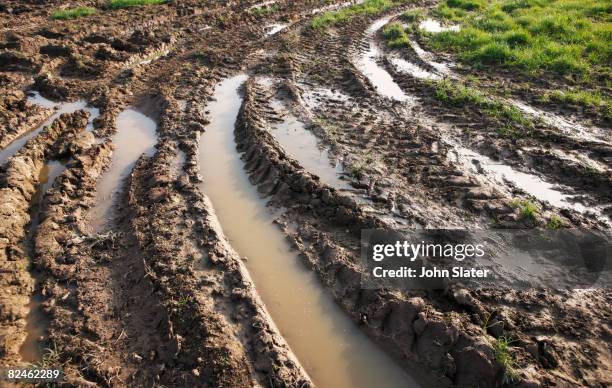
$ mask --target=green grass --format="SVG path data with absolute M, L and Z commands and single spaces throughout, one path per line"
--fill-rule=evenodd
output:
M 135 6 L 150 5 L 157 5 L 162 4 L 166 2 L 166 0 L 110 0 L 109 5 L 111 9 L 119 9 L 131 7 Z
M 519 209 L 520 213 L 523 218 L 531 220 L 535 220 L 540 211 L 539 206 L 535 203 L 527 199 L 516 199 L 511 202 L 511 206 Z
M 57 10 L 53 12 L 50 18 L 54 20 L 64 20 L 75 19 L 81 17 L 88 16 L 92 15 L 96 13 L 96 9 L 91 7 L 77 7 L 61 10 Z
M 465 86 L 457 82 L 452 82 L 449 80 L 443 80 L 439 81 L 430 81 L 434 88 L 435 98 L 448 104 L 460 107 L 470 105 L 479 108 L 483 113 L 508 125 L 522 126 L 531 127 L 534 123 L 517 108 L 512 106 L 507 105 L 495 99 L 490 98 L 485 94 L 476 89 Z
M 400 23 L 391 23 L 384 28 L 382 33 L 384 38 L 387 42 L 388 47 L 395 48 L 406 47 L 410 45 L 409 41 L 409 37 Z
M 357 16 L 366 15 L 376 15 L 394 6 L 399 5 L 409 0 L 367 0 L 362 3 L 344 8 L 340 10 L 327 12 L 313 19 L 311 23 L 311 26 L 316 29 L 325 29 L 332 26 L 339 25 L 347 23 Z
M 554 214 L 555 215 L 552 215 L 547 225 L 548 228 L 552 230 L 556 230 L 565 226 L 565 222 L 558 215 Z
M 582 90 L 572 91 L 557 91 L 559 90 L 545 94 L 542 98 L 542 102 L 550 102 L 550 101 L 576 105 L 593 109 L 607 119 L 612 120 L 612 99 L 601 95 L 601 93 Z
M 273 4 L 273 5 L 269 7 L 265 7 L 255 8 L 250 10 L 250 13 L 256 16 L 271 14 L 276 12 L 279 11 L 280 7 L 278 4 Z
M 518 372 L 517 372 L 515 359 L 509 351 L 510 345 L 513 341 L 507 337 L 500 337 L 494 342 L 493 347 L 495 358 L 499 365 L 503 368 L 504 372 L 504 383 L 507 384 L 517 381 L 518 377 Z
M 612 58 L 612 3 L 608 0 L 446 0 L 437 7 L 434 13 L 438 18 L 461 23 L 461 31 L 446 31 L 435 34 L 427 34 L 429 45 L 434 49 L 456 53 L 460 61 L 476 67 L 499 66 L 516 69 L 527 74 L 535 75 L 549 72 L 559 75 L 571 75 L 588 82 L 593 75 L 602 74 L 609 77 Z

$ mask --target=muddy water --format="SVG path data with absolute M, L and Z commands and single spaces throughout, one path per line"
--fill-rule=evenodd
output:
M 19 150 L 26 142 L 41 132 L 44 127 L 49 125 L 63 113 L 69 113 L 80 109 L 84 109 L 90 113 L 89 122 L 86 129 L 89 131 L 93 129 L 92 121 L 99 115 L 99 109 L 91 107 L 87 107 L 86 101 L 81 100 L 74 102 L 56 103 L 43 97 L 37 92 L 33 92 L 32 96 L 27 97 L 29 102 L 47 108 L 57 108 L 56 112 L 40 125 L 40 126 L 16 139 L 5 148 L 0 151 L 0 164 L 3 164 Z
M 460 31 L 460 25 L 447 26 L 443 26 L 439 21 L 432 19 L 425 19 L 419 23 L 419 28 L 427 32 L 434 33 L 439 33 L 445 31 Z
M 271 104 L 276 111 L 283 112 L 283 122 L 273 126 L 272 133 L 281 146 L 290 156 L 294 158 L 308 171 L 320 177 L 322 182 L 339 190 L 348 190 L 352 188 L 348 183 L 340 178 L 344 173 L 341 163 L 334 162 L 332 166 L 332 161 L 327 150 L 319 144 L 317 137 L 311 132 L 306 129 L 303 123 L 298 120 L 295 116 L 286 110 L 282 102 L 278 100 L 274 99 Z
M 366 37 L 369 42 L 369 50 L 362 54 L 357 60 L 355 64 L 358 69 L 367 77 L 380 94 L 388 98 L 398 101 L 406 101 L 413 100 L 413 97 L 406 95 L 392 77 L 377 61 L 383 54 L 379 48 L 374 38 L 377 31 L 387 24 L 392 17 L 390 16 L 378 20 L 371 25 L 366 31 Z
M 456 156 L 456 161 L 476 172 L 485 174 L 491 181 L 499 183 L 510 182 L 528 194 L 542 201 L 549 202 L 551 205 L 562 208 L 566 207 L 581 212 L 588 211 L 587 207 L 582 204 L 572 201 L 572 196 L 565 194 L 556 186 L 543 180 L 537 176 L 515 170 L 511 166 L 496 162 L 486 156 L 477 153 L 461 146 L 456 145 L 452 146 Z
M 415 383 L 409 376 L 371 342 L 339 308 L 324 290 L 312 272 L 306 269 L 296 254 L 292 252 L 281 231 L 272 223 L 273 219 L 256 189 L 250 184 L 235 146 L 233 131 L 241 100 L 237 89 L 246 80 L 246 76 L 240 75 L 222 82 L 215 92 L 216 100 L 207 107 L 211 112 L 211 121 L 201 139 L 199 153 L 200 168 L 204 179 L 201 188 L 211 199 L 225 234 L 235 249 L 243 256 L 248 257 L 247 265 L 258 291 L 281 332 L 315 383 L 321 387 L 415 387 Z
M 281 23 L 276 23 L 268 25 L 265 27 L 266 31 L 266 36 L 270 36 L 274 35 L 283 30 L 287 27 L 289 26 L 289 24 Z
M 23 361 L 34 363 L 40 361 L 42 357 L 42 353 L 39 344 L 39 338 L 44 337 L 48 326 L 48 320 L 42 311 L 41 304 L 42 299 L 40 295 L 34 294 L 28 304 L 29 312 L 27 319 L 26 328 L 27 335 L 20 349 L 20 354 Z M 53 184 L 56 178 L 62 174 L 65 170 L 66 161 L 49 161 L 43 168 L 40 173 L 39 180 L 39 185 L 32 199 L 30 209 L 30 214 L 31 220 L 28 229 L 28 233 L 26 239 L 25 248 L 31 258 L 34 253 L 32 241 L 35 231 L 39 224 L 40 220 L 40 206 L 45 193 Z M 38 283 L 36 272 L 32 274 Z
M 113 157 L 110 169 L 104 173 L 97 184 L 96 205 L 90 212 L 93 230 L 97 232 L 101 231 L 113 215 L 111 210 L 115 197 L 122 186 L 122 181 L 127 177 L 138 158 L 143 154 L 152 156 L 156 142 L 156 131 L 157 125 L 155 121 L 134 109 L 128 108 L 119 114 L 117 118 L 117 133 L 113 136 L 112 141 L 114 146 Z

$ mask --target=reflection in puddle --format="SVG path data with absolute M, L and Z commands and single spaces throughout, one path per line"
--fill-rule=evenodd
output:
M 426 70 L 419 66 L 395 55 L 389 56 L 389 60 L 395 67 L 399 72 L 406 73 L 416 78 L 423 79 L 428 79 L 437 80 L 442 78 L 440 75 Z
M 402 370 L 369 340 L 339 308 L 318 281 L 315 275 L 306 268 L 290 247 L 281 231 L 272 223 L 273 218 L 244 170 L 244 164 L 236 150 L 233 131 L 235 122 L 242 101 L 237 90 L 246 79 L 246 75 L 240 75 L 224 81 L 215 89 L 215 101 L 209 104 L 211 121 L 200 141 L 199 164 L 203 180 L 201 189 L 211 199 L 225 234 L 235 249 L 243 256 L 248 257 L 247 266 L 259 293 L 281 332 L 314 382 L 320 387 L 412 387 L 417 386 Z
M 477 153 L 461 146 L 455 145 L 452 149 L 456 155 L 456 161 L 462 164 L 473 172 L 484 173 L 492 180 L 497 183 L 511 182 L 523 191 L 539 200 L 549 202 L 551 205 L 562 208 L 569 208 L 581 212 L 588 210 L 586 206 L 572 201 L 572 196 L 565 194 L 553 185 L 534 175 L 518 171 L 507 165 L 494 161 L 488 157 Z
M 436 20 L 432 19 L 425 19 L 419 23 L 419 28 L 425 31 L 433 33 L 437 33 L 445 31 L 460 31 L 460 25 L 446 26 L 442 26 L 440 22 Z
M 366 31 L 366 36 L 369 41 L 369 50 L 361 55 L 356 64 L 356 66 L 370 81 L 381 95 L 397 101 L 404 101 L 413 100 L 413 98 L 405 94 L 389 73 L 381 66 L 376 61 L 383 55 L 378 47 L 374 38 L 375 33 L 390 21 L 391 16 L 379 20 L 372 24 Z
M 348 190 L 352 187 L 345 181 L 339 178 L 343 173 L 343 169 L 341 163 L 336 163 L 334 168 L 331 163 L 332 160 L 325 148 L 321 147 L 317 138 L 313 133 L 306 129 L 303 123 L 299 121 L 294 115 L 287 111 L 283 105 L 279 100 L 273 99 L 270 105 L 278 112 L 282 112 L 283 122 L 273 126 L 271 133 L 290 157 L 296 159 L 305 170 L 320 177 L 322 182 L 330 186 L 340 190 Z
M 27 335 L 20 349 L 20 354 L 23 361 L 32 363 L 39 362 L 43 356 L 40 347 L 39 339 L 45 337 L 48 324 L 48 319 L 44 314 L 41 307 L 42 297 L 37 294 L 33 294 L 28 305 L 29 311 L 26 321 L 26 331 Z M 30 222 L 25 243 L 28 254 L 31 258 L 34 253 L 33 241 L 35 232 L 40 222 L 42 201 L 46 192 L 53 184 L 56 178 L 60 176 L 65 170 L 66 161 L 56 161 L 55 160 L 47 163 L 41 170 L 39 177 L 39 184 L 32 198 L 30 206 Z M 34 277 L 37 277 L 34 272 Z
M 70 113 L 82 109 L 88 111 L 90 115 L 86 130 L 90 131 L 94 129 L 92 123 L 95 118 L 99 116 L 99 109 L 91 107 L 87 107 L 86 101 L 81 100 L 74 102 L 65 102 L 57 103 L 43 97 L 37 92 L 33 92 L 28 98 L 28 102 L 47 108 L 58 108 L 52 116 L 51 116 L 35 129 L 23 135 L 15 140 L 6 147 L 0 151 L 0 164 L 3 164 L 19 150 L 26 142 L 34 137 L 41 132 L 44 127 L 49 125 L 63 113 Z
M 508 102 L 525 113 L 540 119 L 545 123 L 560 130 L 569 136 L 594 142 L 605 143 L 610 139 L 609 134 L 606 141 L 606 134 L 600 134 L 597 136 L 593 134 L 594 128 L 588 128 L 578 123 L 571 122 L 560 116 L 534 107 L 517 100 L 509 100 Z
M 271 36 L 276 34 L 286 28 L 289 24 L 274 23 L 276 24 L 272 24 L 265 27 L 267 36 Z
M 157 124 L 152 119 L 133 109 L 129 108 L 119 114 L 117 118 L 117 132 L 112 139 L 114 147 L 112 162 L 109 170 L 104 173 L 97 183 L 96 198 L 96 206 L 91 210 L 92 222 L 94 231 L 98 232 L 105 227 L 112 215 L 111 208 L 122 185 L 122 181 L 128 176 L 137 160 L 143 153 L 150 157 L 154 152 L 156 141 L 156 132 Z

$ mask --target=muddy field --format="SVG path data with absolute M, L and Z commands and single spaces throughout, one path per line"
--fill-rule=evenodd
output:
M 0 7 L 0 367 L 37 366 L 63 368 L 65 386 L 348 387 L 416 387 L 575 386 L 604 387 L 612 385 L 611 289 L 549 290 L 460 289 L 399 291 L 361 289 L 360 238 L 363 229 L 512 229 L 583 228 L 610 235 L 612 209 L 612 122 L 599 112 L 537 97 L 549 91 L 575 86 L 571 79 L 554 76 L 531 78 L 510 71 L 478 70 L 457 64 L 451 54 L 433 52 L 419 31 L 409 36 L 408 48 L 390 48 L 382 31 L 392 23 L 405 23 L 401 15 L 415 9 L 425 13 L 439 5 L 434 1 L 398 1 L 323 28 L 315 27 L 317 18 L 357 6 L 353 2 L 307 1 L 233 2 L 182 0 L 113 10 L 105 1 L 3 1 Z M 95 9 L 93 15 L 64 20 L 53 13 L 79 6 Z M 481 90 L 478 99 L 455 99 L 463 87 Z M 610 98 L 609 87 L 597 91 Z

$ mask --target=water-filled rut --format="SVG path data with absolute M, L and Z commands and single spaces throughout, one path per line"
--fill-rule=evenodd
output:
M 247 265 L 257 289 L 279 329 L 314 382 L 320 387 L 405 387 L 416 386 L 415 382 L 383 352 L 375 346 L 339 308 L 318 281 L 313 273 L 306 269 L 295 253 L 291 250 L 281 231 L 273 224 L 273 218 L 254 186 L 250 184 L 234 142 L 234 126 L 242 101 L 238 89 L 247 77 L 241 74 L 224 81 L 216 87 L 215 100 L 207 108 L 211 113 L 211 122 L 200 140 L 199 157 L 200 168 L 203 179 L 201 189 L 211 200 L 224 232 L 234 248 L 243 256 L 248 258 Z
M 98 232 L 105 227 L 107 223 L 112 216 L 111 212 L 115 196 L 121 186 L 121 182 L 130 172 L 137 159 L 144 153 L 151 157 L 157 140 L 156 135 L 156 122 L 135 109 L 129 108 L 119 114 L 117 118 L 117 131 L 112 140 L 115 147 L 113 154 L 113 159 L 109 170 L 104 173 L 97 185 L 97 191 L 96 206 L 91 210 L 93 230 Z

